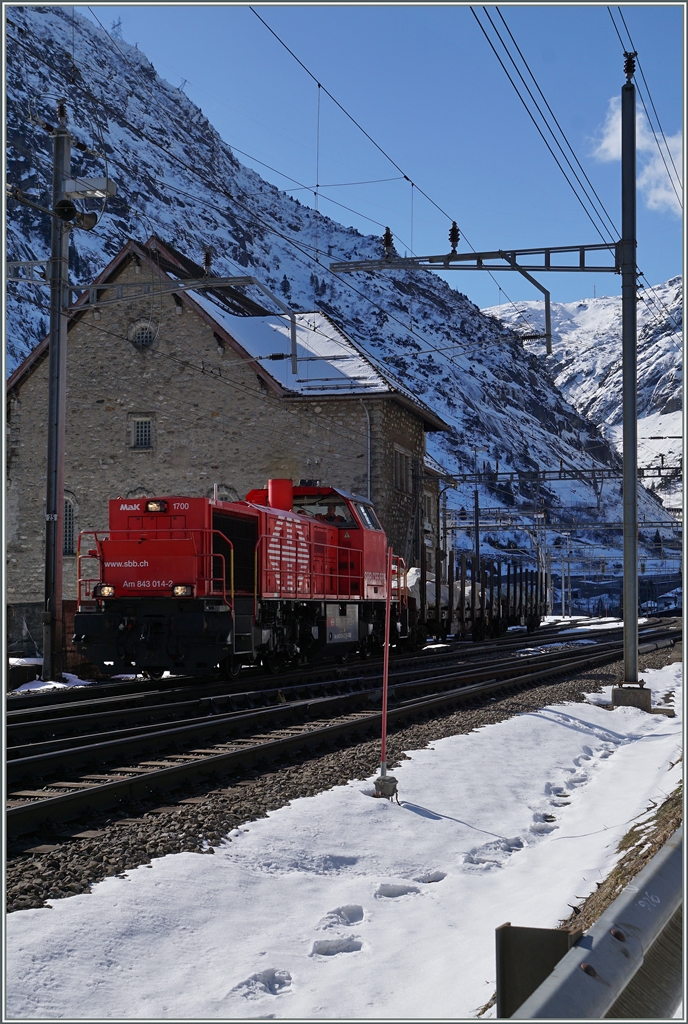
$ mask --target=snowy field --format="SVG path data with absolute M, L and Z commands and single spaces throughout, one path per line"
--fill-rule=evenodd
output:
M 494 929 L 501 924 L 555 927 L 615 864 L 618 839 L 656 802 L 661 802 L 679 782 L 681 741 L 681 666 L 643 673 L 658 705 L 671 692 L 675 719 L 627 708 L 611 712 L 600 707 L 610 693 L 591 695 L 588 703 L 556 705 L 416 750 L 397 770 L 401 806 L 374 798 L 371 778 L 296 801 L 236 831 L 210 856 L 181 853 L 96 884 L 90 894 L 53 902 L 52 908 L 15 912 L 7 918 L 7 1015 L 10 1019 L 375 1018 L 410 1019 L 472 1017 L 495 990 Z

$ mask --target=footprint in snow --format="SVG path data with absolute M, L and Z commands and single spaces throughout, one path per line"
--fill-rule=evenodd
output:
M 291 989 L 292 977 L 288 971 L 279 969 L 269 968 L 251 976 L 234 987 L 231 992 L 240 994 L 247 998 L 257 998 L 266 994 L 277 995 L 287 992 Z
M 539 835 L 546 835 L 553 831 L 558 827 L 555 823 L 555 816 L 550 814 L 537 812 L 533 816 L 533 821 L 530 827 L 530 832 Z
M 355 952 L 361 950 L 363 943 L 354 936 L 349 937 L 318 940 L 314 942 L 311 952 L 311 956 L 332 956 L 344 953 Z
M 419 894 L 420 890 L 415 886 L 401 884 L 383 883 L 378 888 L 375 894 L 376 898 L 390 898 L 395 899 L 407 895 L 412 895 Z
M 513 852 L 524 848 L 525 844 L 523 839 L 518 837 L 498 839 L 471 850 L 464 855 L 463 862 L 464 868 L 471 872 L 485 872 L 503 867 Z
M 363 920 L 364 914 L 363 908 L 359 905 L 345 905 L 328 912 L 318 925 L 319 929 L 327 929 L 345 926 L 349 926 L 359 923 Z
M 589 778 L 586 772 L 582 771 L 577 771 L 574 769 L 569 769 L 571 774 L 567 781 L 569 786 L 579 786 L 585 784 Z
M 423 884 L 427 884 L 440 882 L 446 878 L 446 873 L 436 870 L 415 877 L 414 880 Z

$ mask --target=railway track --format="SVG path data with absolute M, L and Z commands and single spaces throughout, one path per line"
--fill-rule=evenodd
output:
M 202 681 L 197 677 L 173 676 L 154 681 L 139 677 L 115 678 L 57 690 L 17 690 L 8 692 L 6 703 L 8 712 L 74 703 L 103 698 L 123 698 L 130 696 L 137 700 L 146 697 L 153 701 L 156 694 L 162 695 L 186 687 L 196 695 L 211 694 L 249 686 L 254 689 L 271 688 L 275 686 L 275 676 L 260 667 L 245 668 L 239 679 Z M 559 624 L 547 624 L 539 628 L 536 634 L 528 635 L 522 631 L 508 633 L 498 638 L 476 644 L 467 639 L 453 639 L 411 654 L 392 652 L 394 663 L 417 664 L 426 660 L 460 655 L 470 659 L 494 657 L 505 651 L 545 642 L 577 628 L 579 620 L 574 619 L 564 626 Z M 374 666 L 382 659 L 381 651 L 379 657 L 359 660 L 353 656 L 344 663 L 322 664 L 311 668 L 295 667 L 282 670 L 280 677 L 308 682 L 339 678 L 355 669 L 360 673 L 365 672 L 365 666 Z M 614 629 L 605 630 L 605 634 L 613 635 L 622 630 L 620 626 Z
M 324 666 L 308 671 L 285 673 L 279 689 L 273 676 L 247 676 L 241 680 L 246 690 L 229 680 L 214 680 L 206 682 L 179 677 L 162 686 L 141 680 L 132 692 L 110 693 L 110 686 L 85 687 L 42 693 L 27 700 L 16 699 L 20 694 L 11 694 L 7 699 L 8 744 L 88 731 L 89 725 L 101 731 L 111 723 L 131 724 L 153 717 L 163 720 L 183 717 L 195 708 L 206 714 L 209 700 L 229 702 L 231 710 L 248 709 L 273 703 L 280 689 L 308 697 L 335 687 L 362 688 L 368 679 L 380 676 L 380 660 L 371 658 L 357 663 L 353 660 L 345 666 Z M 514 654 L 551 647 L 553 643 L 568 644 L 573 647 L 582 642 L 552 629 L 542 631 L 536 640 L 519 635 L 504 637 L 488 645 L 457 642 L 437 644 L 419 654 L 393 657 L 390 668 L 392 677 L 411 671 L 435 670 L 442 665 L 493 661 Z M 603 633 L 604 638 L 613 638 L 622 631 L 613 630 Z
M 174 721 L 140 721 L 162 707 L 137 708 L 138 723 L 96 734 L 56 735 L 37 741 L 26 740 L 38 723 L 25 714 L 8 717 L 7 782 L 8 796 L 7 827 L 9 836 L 32 832 L 44 823 L 69 820 L 156 792 L 174 789 L 191 779 L 221 773 L 277 758 L 301 749 L 346 742 L 381 727 L 381 689 L 378 677 L 357 676 L 325 682 L 289 686 L 250 694 L 202 695 L 191 702 L 180 700 L 171 706 L 183 716 L 192 702 L 191 717 L 179 717 Z M 618 659 L 622 651 L 622 638 L 606 636 L 579 648 L 559 647 L 524 657 L 494 657 L 479 667 L 433 658 L 431 672 L 426 660 L 415 665 L 398 664 L 390 681 L 389 723 L 430 714 L 463 703 L 483 702 L 487 696 L 513 692 Z M 643 629 L 640 652 L 671 644 L 681 636 L 679 626 L 664 623 Z M 230 703 L 241 697 L 259 699 L 264 706 L 238 708 Z M 69 718 L 58 715 L 50 720 L 55 730 L 69 722 Z M 110 712 L 88 710 L 81 723 Z
M 369 662 L 358 666 L 357 675 L 346 674 L 341 668 L 332 678 L 299 679 L 279 687 L 253 689 L 241 692 L 228 691 L 226 683 L 184 686 L 171 690 L 142 692 L 124 697 L 107 697 L 82 700 L 78 705 L 62 704 L 9 710 L 7 717 L 7 743 L 9 760 L 21 757 L 20 746 L 27 755 L 91 744 L 105 743 L 109 740 L 153 732 L 164 724 L 205 719 L 210 715 L 235 714 L 302 701 L 308 702 L 334 695 L 353 694 L 370 688 L 374 681 L 381 679 L 379 665 Z M 582 641 L 567 637 L 563 640 L 523 648 L 523 641 L 478 653 L 482 666 L 476 669 L 471 658 L 461 649 L 435 649 L 431 658 L 404 659 L 393 662 L 390 676 L 393 682 L 403 682 L 426 670 L 434 677 L 449 665 L 476 681 L 509 667 L 514 654 L 521 657 L 558 651 L 575 650 Z M 606 633 L 595 642 L 600 643 L 611 638 Z M 594 641 L 584 640 L 586 647 Z
M 252 693 L 275 688 L 275 676 L 257 667 L 244 672 L 238 680 L 215 678 L 205 682 L 193 677 L 176 676 L 153 681 L 141 677 L 109 680 L 54 690 L 24 690 L 10 691 L 6 698 L 7 719 L 15 722 L 32 720 L 39 722 L 43 708 L 49 708 L 52 717 L 86 714 L 87 705 L 95 712 L 149 706 L 231 693 L 238 694 L 249 687 Z M 511 632 L 496 639 L 475 644 L 468 640 L 453 639 L 435 644 L 412 654 L 392 651 L 391 671 L 402 666 L 414 666 L 420 670 L 422 665 L 461 659 L 471 661 L 497 658 L 510 651 L 517 652 L 525 647 L 539 647 L 551 642 L 574 642 L 571 634 L 577 629 L 578 619 L 566 624 L 547 624 L 531 635 L 520 632 Z M 326 664 L 311 668 L 290 668 L 279 675 L 288 684 L 309 684 L 347 679 L 352 673 L 362 676 L 379 674 L 381 655 L 377 658 L 358 660 L 354 658 L 343 664 Z M 672 624 L 674 620 L 649 620 L 645 629 Z M 602 635 L 609 638 L 622 635 L 622 626 L 605 630 Z
M 171 687 L 139 682 L 136 691 L 113 694 L 99 686 L 41 693 L 29 700 L 18 700 L 13 693 L 7 699 L 7 742 L 9 747 L 46 742 L 45 750 L 65 745 L 67 737 L 94 735 L 117 729 L 128 729 L 140 723 L 144 725 L 174 721 L 227 711 L 250 710 L 285 702 L 284 694 L 289 693 L 289 700 L 305 699 L 367 688 L 371 680 L 380 677 L 380 664 L 374 658 L 342 667 L 332 667 L 285 675 L 281 688 L 276 687 L 274 677 L 264 677 L 259 681 L 248 677 L 242 682 L 253 686 L 243 691 L 226 679 L 201 683 L 177 678 Z M 457 643 L 436 645 L 420 654 L 393 658 L 391 666 L 391 679 L 402 678 L 425 671 L 435 673 L 443 666 L 495 663 L 511 655 L 525 656 L 567 645 L 573 649 L 582 642 L 571 635 L 570 630 L 550 629 L 545 629 L 534 639 L 511 635 L 489 645 Z M 598 640 L 614 639 L 622 634 L 620 629 L 607 631 L 598 636 Z

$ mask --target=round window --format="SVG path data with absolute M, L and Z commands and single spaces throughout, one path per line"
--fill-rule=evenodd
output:
M 158 328 L 152 321 L 146 320 L 134 322 L 130 327 L 128 333 L 129 339 L 136 348 L 143 350 L 150 348 L 156 340 L 158 333 Z

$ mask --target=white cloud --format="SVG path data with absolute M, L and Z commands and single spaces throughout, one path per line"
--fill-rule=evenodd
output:
M 593 151 L 594 157 L 602 162 L 607 162 L 620 160 L 621 154 L 621 114 L 619 97 L 613 97 L 609 102 L 606 119 L 601 129 L 599 138 Z
M 682 198 L 682 186 L 677 180 L 676 169 L 680 178 L 682 163 L 682 131 L 666 138 L 673 164 L 661 140 L 663 158 L 658 149 L 657 144 L 648 124 L 644 110 L 639 109 L 636 119 L 636 136 L 638 171 L 637 184 L 648 208 L 655 210 L 668 210 L 680 215 L 681 209 L 677 195 Z M 620 97 L 610 99 L 605 121 L 601 128 L 592 155 L 601 162 L 619 161 L 621 157 L 621 120 Z
M 682 166 L 682 134 L 679 130 L 675 135 L 665 137 L 673 160 L 673 165 L 665 151 L 666 168 L 653 139 L 654 153 L 643 166 L 638 177 L 638 186 L 644 194 L 649 208 L 660 210 L 667 209 L 681 215 L 681 209 L 678 198 L 683 196 L 683 191 L 674 172 L 674 164 L 680 175 Z M 672 177 L 667 173 L 667 166 Z

